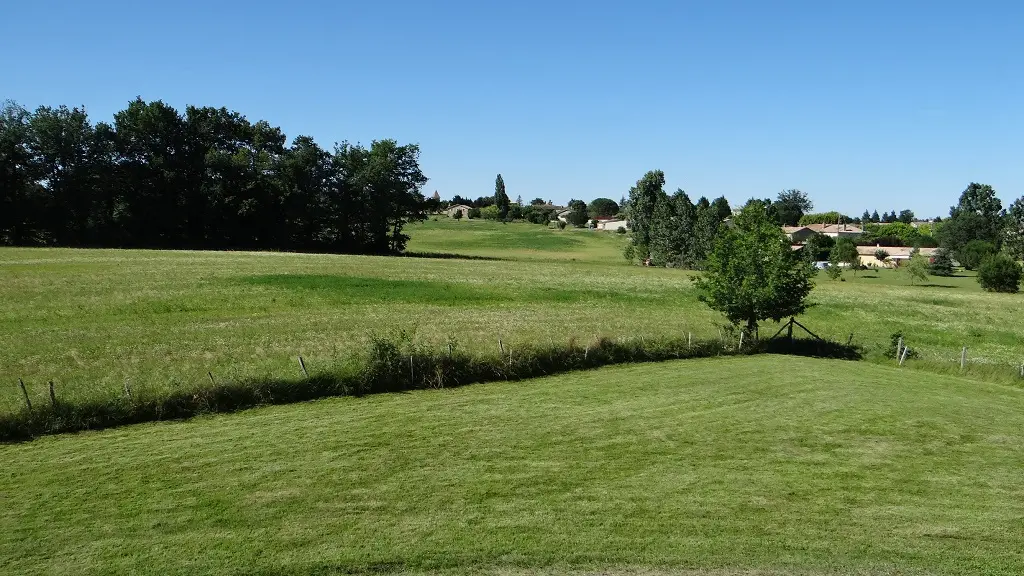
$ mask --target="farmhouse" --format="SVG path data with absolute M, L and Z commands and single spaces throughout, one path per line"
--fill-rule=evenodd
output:
M 881 268 L 897 268 L 904 264 L 910 259 L 913 248 L 908 247 L 857 246 L 857 252 L 861 259 L 861 264 L 868 267 Z M 920 248 L 920 253 L 931 263 L 937 250 L 936 248 Z M 887 260 L 883 262 L 877 259 L 875 253 L 879 250 L 884 250 L 889 256 Z
M 458 204 L 450 207 L 447 211 L 447 215 L 451 218 L 455 218 L 455 213 L 460 212 L 463 219 L 468 219 L 468 214 L 472 207 L 462 204 Z
M 805 243 L 817 233 L 806 226 L 782 226 L 783 231 L 793 244 L 801 244 Z
M 612 231 L 616 231 L 619 229 L 628 229 L 628 221 L 624 219 L 610 219 L 598 222 L 597 228 L 601 230 Z

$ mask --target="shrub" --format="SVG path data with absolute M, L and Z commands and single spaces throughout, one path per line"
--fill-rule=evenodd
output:
M 556 225 L 559 230 L 563 230 L 567 227 L 567 223 L 565 221 L 559 220 L 558 220 Z
M 979 267 L 977 278 L 983 289 L 991 292 L 1018 293 L 1022 272 L 1020 265 L 1010 257 L 1003 253 L 999 253 L 988 257 Z
M 456 210 L 452 215 L 453 220 L 454 219 L 459 220 L 463 217 L 463 211 L 461 210 Z
M 981 240 L 970 240 L 958 253 L 958 259 L 963 267 L 969 270 L 975 270 L 990 256 L 996 253 L 995 247 L 992 243 Z
M 492 205 L 482 208 L 480 211 L 480 215 L 483 219 L 492 220 L 500 220 L 500 211 L 497 205 Z
M 619 227 L 616 229 L 616 233 L 619 234 L 626 234 L 626 229 L 623 227 Z
M 903 340 L 904 347 L 906 345 L 906 341 L 902 332 L 899 331 L 892 334 L 889 346 L 885 353 L 886 358 L 897 359 L 897 349 L 901 340 Z M 907 351 L 907 359 L 914 358 L 918 356 L 917 352 L 912 348 Z
M 469 219 L 477 219 L 481 218 L 481 209 L 474 207 L 469 210 L 467 215 Z

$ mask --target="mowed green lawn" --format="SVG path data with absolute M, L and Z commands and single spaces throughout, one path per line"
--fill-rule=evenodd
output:
M 34 402 L 48 402 L 47 382 L 53 379 L 60 400 L 106 399 L 121 394 L 126 382 L 137 395 L 156 395 L 209 382 L 208 371 L 218 380 L 251 377 L 298 377 L 297 356 L 302 355 L 313 372 L 328 369 L 364 351 L 371 334 L 403 331 L 415 342 L 441 350 L 451 337 L 464 349 L 491 354 L 502 343 L 587 341 L 597 336 L 632 338 L 691 333 L 700 338 L 718 338 L 722 318 L 697 300 L 690 272 L 629 266 L 621 256 L 623 235 L 583 230 L 552 230 L 541 226 L 477 221 L 455 222 L 443 218 L 411 227 L 410 251 L 468 255 L 509 260 L 399 258 L 275 253 L 42 249 L 0 248 L 0 414 L 21 409 L 24 404 L 16 379 L 24 378 Z M 963 345 L 970 347 L 970 361 L 993 366 L 1009 380 L 1024 357 L 1024 296 L 982 293 L 973 278 L 934 279 L 936 286 L 912 286 L 900 272 L 884 271 L 833 282 L 821 276 L 811 299 L 817 304 L 801 320 L 816 333 L 844 341 L 851 335 L 878 361 L 891 333 L 900 330 L 923 359 L 955 367 Z
M 695 574 L 1022 574 L 1024 567 L 1024 393 L 1018 388 L 874 365 L 778 356 L 757 356 L 622 366 L 528 381 L 485 384 L 457 389 L 335 399 L 98 432 L 40 438 L 30 443 L 0 446 L 0 556 L 3 574 L 307 574 L 421 572 L 557 573 L 574 569 L 653 574 L 693 568 Z

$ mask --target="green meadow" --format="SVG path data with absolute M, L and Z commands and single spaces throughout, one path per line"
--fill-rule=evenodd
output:
M 822 575 L 827 574 L 1021 574 L 1024 567 L 1024 393 L 1015 387 L 862 363 L 763 355 L 619 366 L 519 382 L 498 382 L 454 389 L 331 399 L 89 433 L 44 437 L 28 443 L 0 445 L 0 556 L 4 574 L 564 574 Z
M 626 238 L 613 233 L 443 218 L 411 226 L 409 250 L 418 257 L 380 257 L 274 253 L 3 248 L 0 256 L 0 413 L 19 411 L 25 404 L 16 381 L 22 378 L 35 402 L 48 402 L 47 383 L 53 380 L 58 397 L 71 402 L 120 396 L 126 384 L 139 393 L 154 395 L 216 381 L 250 378 L 290 378 L 300 375 L 296 357 L 302 356 L 311 372 L 324 371 L 364 353 L 371 336 L 403 334 L 415 343 L 440 350 L 450 342 L 469 352 L 490 353 L 502 346 L 575 341 L 582 344 L 599 337 L 632 338 L 693 334 L 695 338 L 728 338 L 721 317 L 696 300 L 691 272 L 630 266 L 620 255 Z M 870 361 L 889 363 L 883 354 L 893 333 L 902 332 L 917 357 L 908 361 L 908 369 L 957 372 L 962 345 L 969 347 L 969 371 L 995 381 L 1016 381 L 1024 354 L 1024 296 L 983 293 L 972 277 L 935 278 L 916 287 L 898 270 L 847 274 L 841 283 L 821 276 L 811 298 L 816 305 L 799 320 L 818 335 L 863 346 Z M 771 323 L 762 327 L 762 337 L 775 332 Z

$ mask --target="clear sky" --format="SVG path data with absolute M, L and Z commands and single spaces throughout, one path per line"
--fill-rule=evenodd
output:
M 291 137 L 307 133 L 327 147 L 340 140 L 367 142 L 385 137 L 422 145 L 421 165 L 431 180 L 426 191 L 475 197 L 492 194 L 495 174 L 501 172 L 512 199 L 620 198 L 647 169 L 664 169 L 670 193 L 679 186 L 695 197 L 724 195 L 733 203 L 795 187 L 808 193 L 819 210 L 912 209 L 920 216 L 944 215 L 970 181 L 992 184 L 1005 204 L 1024 193 L 1024 3 L 973 1 L 667 1 L 593 2 L 267 1 L 162 2 L 25 0 L 7 3 L 0 13 L 0 99 L 10 98 L 30 108 L 43 104 L 85 105 L 94 120 L 107 120 L 137 95 L 183 108 L 187 104 L 224 106 L 279 126 Z

